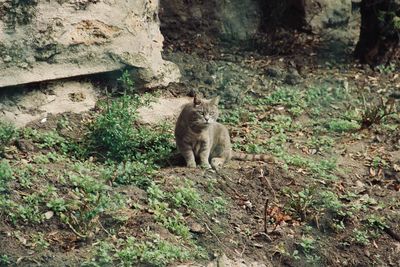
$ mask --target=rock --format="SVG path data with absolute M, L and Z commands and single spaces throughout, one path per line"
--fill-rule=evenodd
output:
M 345 32 L 351 16 L 352 6 L 352 0 L 339 0 L 335 1 L 327 0 L 305 0 L 305 9 L 306 15 L 305 19 L 309 24 L 313 32 L 318 33 L 323 31 L 329 28 L 338 28 L 342 27 Z
M 215 34 L 226 41 L 238 41 L 251 39 L 257 32 L 262 20 L 262 12 L 257 1 L 251 0 L 240 0 L 220 1 L 216 0 L 202 1 L 192 1 L 188 4 L 180 0 L 172 0 L 168 1 L 161 1 L 161 10 L 160 15 L 162 32 L 167 35 L 169 39 L 176 40 L 187 34 L 191 34 L 197 38 L 197 33 L 201 32 L 214 37 Z M 178 35 L 176 32 L 176 25 L 183 27 Z M 207 23 L 203 23 L 206 19 Z
M 0 61 L 4 62 L 0 67 L 0 87 L 62 78 L 116 70 L 126 66 L 136 68 L 137 77 L 145 87 L 163 86 L 178 81 L 180 74 L 175 64 L 162 59 L 161 54 L 163 43 L 163 37 L 159 29 L 158 10 L 158 1 L 144 0 L 110 1 L 95 1 L 91 0 L 77 1 L 56 1 L 38 0 L 34 1 L 0 1 L 0 9 L 6 14 L 0 17 Z
M 188 97 L 182 97 L 178 98 L 161 98 L 152 103 L 151 103 L 149 107 L 143 107 L 138 109 L 139 117 L 140 122 L 147 124 L 155 124 L 159 123 L 168 119 L 175 120 L 179 114 L 182 109 L 183 105 L 184 105 L 194 100 Z
M 301 81 L 301 77 L 291 73 L 288 73 L 285 77 L 284 82 L 289 85 L 296 85 L 300 83 Z
M 22 127 L 32 121 L 41 119 L 45 122 L 43 119 L 47 118 L 48 114 L 57 114 L 67 112 L 80 113 L 94 108 L 97 100 L 96 93 L 92 84 L 88 82 L 66 81 L 50 83 L 45 90 L 35 90 L 15 96 L 16 100 L 9 103 L 4 102 L 0 109 L 0 113 L 3 119 L 12 123 L 17 127 Z M 25 150 L 29 151 L 31 148 L 25 146 L 21 143 L 19 148 L 23 151 Z
M 188 225 L 191 232 L 199 234 L 204 234 L 206 231 L 204 227 L 198 223 L 192 220 L 187 220 Z
M 32 141 L 31 140 L 19 139 L 16 142 L 16 147 L 22 152 L 30 152 L 35 150 L 35 148 Z
M 282 74 L 282 70 L 276 67 L 268 67 L 265 71 L 266 74 L 271 77 L 276 78 L 281 76 Z

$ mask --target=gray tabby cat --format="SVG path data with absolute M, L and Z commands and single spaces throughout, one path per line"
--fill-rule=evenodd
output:
M 189 103 L 185 105 L 177 120 L 175 130 L 175 138 L 178 149 L 184 158 L 188 167 L 196 167 L 196 160 L 198 160 L 201 166 L 205 168 L 218 168 L 231 159 L 248 160 L 252 161 L 257 160 L 263 160 L 261 161 L 271 160 L 272 158 L 265 155 L 252 154 L 248 154 L 232 151 L 229 134 L 227 128 L 223 125 L 217 122 L 219 111 L 217 106 L 220 98 L 218 96 L 209 100 L 194 98 L 193 103 Z

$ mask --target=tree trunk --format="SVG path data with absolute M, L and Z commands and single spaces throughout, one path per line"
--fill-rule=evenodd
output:
M 356 58 L 360 60 L 361 63 L 366 63 L 372 66 L 383 64 L 387 64 L 394 60 L 399 59 L 400 55 L 399 39 L 400 33 L 400 28 L 397 21 L 400 15 L 400 0 L 362 0 L 360 8 L 361 16 L 361 26 L 359 39 L 354 54 Z

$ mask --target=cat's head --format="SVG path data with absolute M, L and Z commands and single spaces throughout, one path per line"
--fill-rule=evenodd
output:
M 211 99 L 201 99 L 195 96 L 194 98 L 192 111 L 191 118 L 192 125 L 199 127 L 199 126 L 204 128 L 217 121 L 219 114 L 218 106 L 217 106 L 220 98 L 217 96 Z

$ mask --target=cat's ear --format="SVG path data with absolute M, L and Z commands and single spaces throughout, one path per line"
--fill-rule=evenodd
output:
M 213 98 L 212 98 L 210 102 L 212 104 L 217 106 L 219 102 L 220 98 L 221 97 L 217 96 Z
M 194 102 L 193 102 L 195 107 L 201 104 L 201 101 L 195 94 L 194 98 Z

